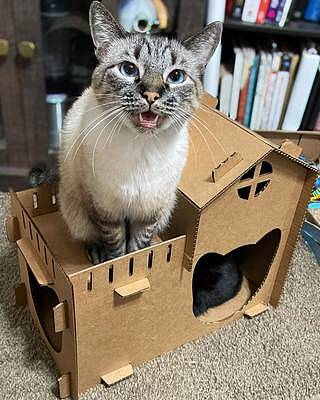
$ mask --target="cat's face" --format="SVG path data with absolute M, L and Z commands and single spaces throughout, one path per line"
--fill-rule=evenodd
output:
M 221 23 L 214 23 L 208 26 L 201 32 L 181 42 L 158 35 L 131 34 L 124 31 L 121 27 L 106 10 L 100 2 L 93 2 L 90 9 L 90 24 L 99 64 L 94 72 L 92 84 L 99 102 L 112 111 L 112 117 L 131 127 L 143 133 L 156 133 L 174 126 L 178 131 L 197 106 L 202 89 L 201 78 L 205 67 L 219 42 L 221 34 Z

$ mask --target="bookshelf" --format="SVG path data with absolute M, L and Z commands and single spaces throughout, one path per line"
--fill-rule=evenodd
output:
M 280 27 L 275 25 L 263 24 L 258 24 L 248 23 L 230 18 L 226 18 L 224 24 L 224 29 L 227 31 L 233 31 L 252 32 L 268 34 L 277 35 L 282 35 L 295 37 L 319 39 L 320 37 L 320 24 L 303 21 L 289 21 L 284 27 Z

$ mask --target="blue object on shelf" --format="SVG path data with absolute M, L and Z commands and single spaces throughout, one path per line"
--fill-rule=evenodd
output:
M 310 249 L 313 253 L 318 263 L 319 266 L 320 263 L 320 228 L 317 226 L 313 224 L 308 221 L 305 221 L 302 226 L 301 235 Z
M 146 33 L 150 32 L 153 26 L 159 24 L 157 17 L 157 12 L 152 0 L 122 0 L 119 7 L 119 18 L 120 22 L 127 32 L 131 32 L 133 31 L 142 33 Z
M 304 19 L 307 20 L 311 21 L 316 22 L 320 21 L 320 1 L 318 0 L 309 0 L 304 14 Z

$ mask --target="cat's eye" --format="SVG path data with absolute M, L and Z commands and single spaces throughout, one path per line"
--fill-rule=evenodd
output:
M 186 77 L 186 75 L 184 71 L 178 69 L 174 69 L 176 70 L 171 71 L 168 76 L 167 79 L 168 83 L 171 84 L 179 84 L 185 81 Z
M 119 70 L 122 75 L 128 77 L 135 77 L 139 76 L 139 70 L 136 65 L 130 62 L 126 61 L 119 64 Z

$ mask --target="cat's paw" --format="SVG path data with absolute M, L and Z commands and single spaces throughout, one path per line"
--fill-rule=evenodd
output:
M 96 242 L 94 243 L 87 243 L 85 247 L 87 256 L 90 262 L 95 265 L 106 261 L 109 259 L 105 249 L 105 247 L 102 243 Z

